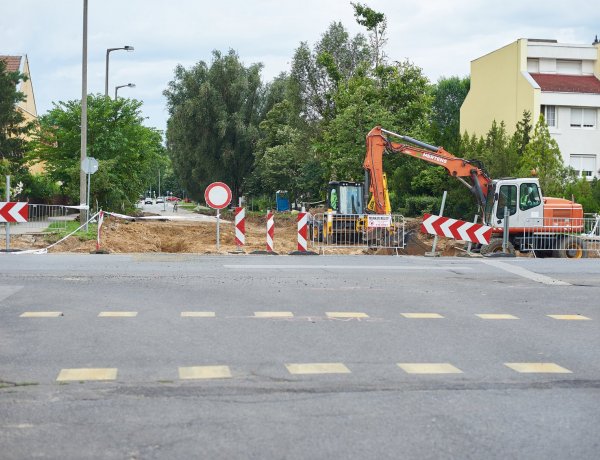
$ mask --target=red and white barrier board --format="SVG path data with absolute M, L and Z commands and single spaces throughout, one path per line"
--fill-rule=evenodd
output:
M 307 252 L 307 244 L 308 222 L 308 216 L 306 212 L 302 212 L 298 214 L 297 219 L 298 239 L 298 243 L 297 247 L 298 251 Z
M 245 208 L 239 207 L 235 207 L 235 242 L 238 247 L 245 246 Z
M 446 237 L 464 241 L 470 241 L 474 243 L 489 244 L 492 232 L 492 228 L 484 225 L 457 220 L 441 216 L 432 215 L 428 214 L 424 214 L 421 230 L 424 233 Z
M 0 202 L 0 222 L 5 223 L 7 222 L 12 223 L 19 223 L 28 221 L 28 202 Z
M 266 244 L 266 248 L 267 252 L 273 252 L 274 225 L 274 217 L 272 212 L 268 210 L 267 215 L 267 227 Z

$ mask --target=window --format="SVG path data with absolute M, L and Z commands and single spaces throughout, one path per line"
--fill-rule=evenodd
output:
M 504 208 L 508 207 L 510 215 L 514 215 L 517 210 L 517 185 L 502 185 L 500 188 L 498 200 L 497 212 L 496 214 L 498 219 L 504 219 Z
M 521 210 L 526 210 L 540 205 L 541 201 L 538 187 L 536 183 L 524 183 L 520 185 L 520 202 L 519 206 Z
M 544 117 L 545 120 L 548 127 L 555 127 L 557 126 L 556 121 L 556 106 L 550 105 L 542 105 L 541 108 L 541 112 Z
M 596 170 L 596 155 L 572 154 L 571 153 L 569 165 L 576 171 L 578 177 L 584 177 L 591 180 L 594 175 L 594 171 Z
M 570 126 L 574 128 L 595 128 L 596 124 L 596 114 L 597 110 L 589 108 L 571 108 L 571 119 Z

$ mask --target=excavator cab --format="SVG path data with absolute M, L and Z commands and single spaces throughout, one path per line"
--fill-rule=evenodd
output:
M 364 187 L 362 183 L 333 181 L 328 183 L 327 203 L 327 207 L 337 214 L 348 215 L 360 215 L 365 213 L 363 197 L 364 197 Z

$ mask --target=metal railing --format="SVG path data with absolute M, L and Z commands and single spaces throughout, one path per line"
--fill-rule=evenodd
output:
M 404 216 L 396 214 L 388 215 L 353 214 L 320 213 L 310 216 L 309 221 L 309 238 L 313 246 L 323 250 L 327 248 L 346 248 L 350 247 L 363 248 L 375 248 L 402 249 L 405 245 L 405 221 Z
M 10 230 L 12 234 L 35 233 L 39 233 L 47 231 L 50 227 L 62 230 L 67 227 L 67 221 L 74 220 L 76 215 L 79 214 L 80 210 L 62 205 L 28 204 L 28 210 L 29 216 L 27 222 L 15 223 L 10 223 Z
M 600 257 L 600 215 L 587 215 L 583 218 L 544 218 L 541 224 L 539 219 L 526 219 L 521 246 L 522 250 L 533 252 L 536 257 L 564 257 L 569 258 L 592 257 Z

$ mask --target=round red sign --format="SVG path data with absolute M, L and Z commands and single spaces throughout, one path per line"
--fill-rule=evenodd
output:
M 230 189 L 225 183 L 220 182 L 216 182 L 211 184 L 206 188 L 204 196 L 205 196 L 205 200 L 208 206 L 214 209 L 224 209 L 231 203 L 232 193 Z

